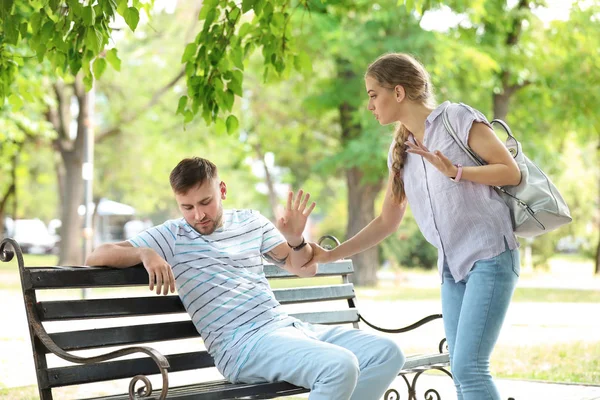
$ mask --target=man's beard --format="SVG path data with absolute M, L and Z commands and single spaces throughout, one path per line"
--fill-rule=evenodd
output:
M 194 229 L 199 233 L 203 235 L 209 235 L 211 234 L 218 228 L 222 225 L 223 212 L 222 208 L 214 221 L 212 219 L 213 223 L 211 224 L 210 224 L 203 226 L 199 224 L 194 224 Z

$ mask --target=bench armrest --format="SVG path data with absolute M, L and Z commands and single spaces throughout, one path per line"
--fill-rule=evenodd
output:
M 25 307 L 29 325 L 33 335 L 38 338 L 49 351 L 59 357 L 70 362 L 80 364 L 93 364 L 131 354 L 138 353 L 143 353 L 149 356 L 157 365 L 162 375 L 162 388 L 159 400 L 166 400 L 168 389 L 168 374 L 167 370 L 170 366 L 166 357 L 156 350 L 150 347 L 144 346 L 133 346 L 117 350 L 101 355 L 90 357 L 83 357 L 74 355 L 64 350 L 53 341 L 46 331 L 38 316 L 34 302 L 30 296 L 25 296 Z M 0 261 L 5 262 L 11 261 L 16 254 L 21 276 L 23 280 L 24 264 L 21 249 L 17 242 L 10 238 L 6 238 L 0 242 Z M 137 375 L 132 378 L 129 387 L 129 399 L 151 396 L 152 387 L 150 382 L 146 376 L 142 375 Z M 140 379 L 146 385 L 137 391 L 138 395 L 134 395 L 135 385 Z M 12 249 L 7 248 L 8 244 Z
M 359 313 L 359 319 L 363 322 L 368 326 L 378 331 L 386 333 L 402 333 L 410 331 L 415 329 L 425 324 L 438 319 L 442 319 L 442 314 L 433 314 L 426 317 L 410 325 L 404 327 L 393 329 L 389 329 L 380 327 L 368 321 Z M 438 344 L 438 349 L 440 353 L 443 353 L 446 342 L 445 338 Z

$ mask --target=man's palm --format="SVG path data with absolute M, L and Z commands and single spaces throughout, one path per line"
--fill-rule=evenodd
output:
M 310 197 L 309 193 L 304 194 L 301 189 L 297 194 L 295 198 L 293 192 L 289 192 L 287 202 L 287 204 L 282 217 L 277 220 L 277 229 L 288 239 L 301 238 L 308 218 L 317 203 L 313 202 L 307 209 L 307 204 Z

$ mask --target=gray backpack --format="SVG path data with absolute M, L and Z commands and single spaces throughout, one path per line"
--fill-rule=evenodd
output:
M 516 235 L 522 237 L 534 237 L 551 231 L 572 221 L 569 208 L 556 187 L 540 168 L 524 155 L 522 151 L 521 143 L 516 140 L 507 124 L 503 120 L 496 119 L 490 122 L 495 130 L 497 124 L 508 136 L 505 145 L 517 163 L 521 172 L 521 182 L 515 186 L 494 187 L 510 209 L 513 230 Z M 478 165 L 486 165 L 482 159 L 460 140 L 450 123 L 446 108 L 443 112 L 443 120 L 446 130 L 463 151 Z

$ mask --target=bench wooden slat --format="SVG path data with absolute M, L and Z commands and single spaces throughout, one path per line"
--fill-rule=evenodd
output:
M 251 398 L 270 399 L 299 394 L 308 393 L 308 389 L 298 387 L 286 382 L 281 382 L 254 384 L 233 384 L 223 380 L 219 381 L 207 382 L 199 384 L 183 386 L 170 389 L 168 393 L 168 399 L 185 400 L 217 400 L 239 398 Z M 90 400 L 129 400 L 128 395 L 98 397 Z M 156 388 L 155 392 L 159 391 L 160 388 Z M 259 395 L 261 397 L 250 397 Z
M 407 357 L 405 363 L 403 367 L 403 373 L 406 373 L 408 371 L 415 371 L 425 370 L 432 366 L 448 366 L 450 361 L 448 353 L 439 353 L 437 354 L 419 355 Z
M 149 375 L 158 374 L 159 370 L 154 362 L 148 357 L 142 358 L 112 361 L 88 365 L 82 365 L 47 369 L 41 373 L 42 387 L 48 388 L 102 381 L 128 378 L 138 374 Z M 166 355 L 170 365 L 169 373 L 215 366 L 211 356 L 205 350 L 196 352 Z M 418 371 L 438 365 L 443 366 L 449 364 L 449 354 L 436 354 L 420 355 L 407 357 L 403 371 Z
M 342 300 L 354 298 L 355 294 L 353 284 L 341 284 L 339 285 L 334 285 L 311 287 L 306 287 L 283 289 L 277 289 L 273 290 L 276 299 L 282 304 L 291 304 L 312 302 L 319 301 L 323 301 Z
M 350 274 L 354 273 L 353 265 L 351 260 L 342 260 L 331 263 L 319 265 L 317 276 L 332 276 Z M 299 278 L 295 275 L 291 274 L 283 269 L 271 264 L 269 264 L 264 266 L 265 275 L 269 278 Z
M 85 300 L 46 301 L 40 302 L 36 305 L 39 317 L 41 321 L 50 321 L 80 319 L 124 317 L 180 313 L 186 312 L 179 297 L 175 295 L 171 296 L 160 296 L 155 296 L 130 298 L 116 298 Z
M 112 346 L 129 345 L 150 342 L 174 340 L 199 337 L 199 334 L 191 321 L 172 322 L 107 328 L 54 333 L 48 335 L 55 341 L 58 346 L 68 351 L 107 347 Z
M 113 361 L 84 365 L 50 368 L 40 373 L 42 381 L 42 388 L 48 388 L 57 387 L 95 382 L 129 378 L 139 374 L 148 375 L 161 373 L 153 360 L 148 357 L 139 358 Z M 166 357 L 170 365 L 169 373 L 195 369 L 213 367 L 214 361 L 207 351 L 197 351 L 195 352 L 167 355 Z
M 50 321 L 80 319 L 143 316 L 162 314 L 185 313 L 185 309 L 178 296 L 155 296 L 128 298 L 116 298 L 84 300 L 47 301 L 38 303 L 36 307 L 41 321 Z M 336 285 L 282 289 L 273 290 L 276 298 L 281 304 L 290 304 L 308 302 L 349 299 L 355 297 L 352 283 Z
M 53 333 L 49 335 L 59 347 L 67 351 L 79 350 L 153 342 L 175 340 L 200 337 L 191 320 L 173 322 L 136 325 Z M 292 314 L 291 315 L 305 322 L 326 324 L 340 324 L 358 322 L 358 312 L 354 309 L 344 309 L 339 311 L 329 311 Z
M 359 318 L 357 309 L 342 309 L 344 310 L 334 311 L 313 312 L 290 314 L 290 315 L 306 322 L 317 324 L 341 324 L 358 322 Z
M 110 287 L 148 285 L 148 275 L 142 265 L 134 267 L 121 269 L 98 267 L 34 267 L 26 268 L 25 281 L 25 288 L 42 289 L 71 288 Z M 320 265 L 316 276 L 331 276 L 349 274 L 353 272 L 351 260 L 344 260 L 333 263 Z M 264 268 L 267 278 L 292 278 L 296 276 L 276 266 L 268 264 Z

